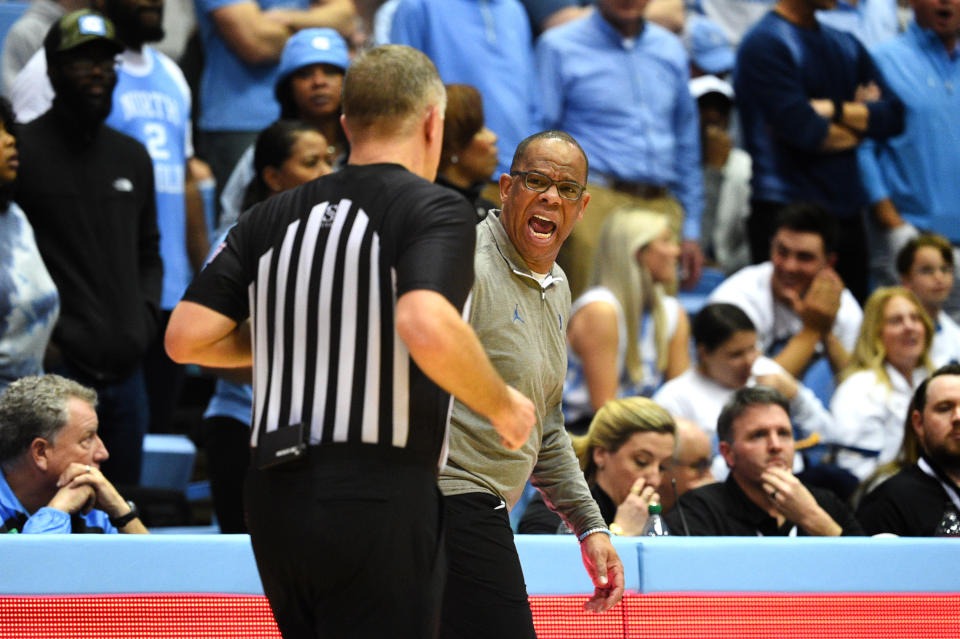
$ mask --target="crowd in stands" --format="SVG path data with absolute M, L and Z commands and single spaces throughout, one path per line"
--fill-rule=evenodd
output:
M 59 507 L 73 518 L 74 531 L 143 532 L 106 476 L 121 487 L 139 482 L 143 436 L 168 429 L 188 372 L 163 353 L 163 329 L 195 273 L 220 249 L 231 226 L 254 204 L 343 167 L 351 144 L 340 124 L 340 85 L 356 51 L 382 43 L 407 44 L 428 54 L 448 88 L 438 183 L 464 195 L 482 223 L 501 202 L 496 182 L 521 140 L 542 129 L 564 130 L 582 146 L 590 167 L 585 185 L 551 181 L 545 188 L 587 207 L 557 258 L 572 289 L 562 410 L 583 474 L 604 520 L 616 534 L 639 535 L 651 503 L 662 503 L 674 533 L 720 535 L 934 534 L 946 511 L 960 511 L 960 289 L 954 283 L 960 260 L 960 0 L 766 0 L 194 0 L 195 20 L 164 21 L 164 0 L 34 0 L 3 44 L 0 110 L 0 391 L 37 392 L 15 380 L 55 372 L 56 411 L 95 409 L 100 429 L 89 455 L 50 464 L 0 417 L 0 530 L 63 530 L 69 520 L 29 524 L 22 516 Z M 221 531 L 244 532 L 240 490 L 247 463 L 252 392 L 248 372 L 194 371 L 217 380 L 201 431 Z M 527 505 L 518 532 L 557 533 L 568 525 L 538 496 Z M 724 277 L 714 289 L 698 285 L 705 267 Z M 73 417 L 29 437 L 51 440 Z M 17 492 L 29 476 L 43 482 L 41 491 Z M 524 186 L 534 192 L 542 175 L 525 173 Z M 173 58 L 157 46 L 173 37 Z M 201 197 L 213 177 L 213 198 Z

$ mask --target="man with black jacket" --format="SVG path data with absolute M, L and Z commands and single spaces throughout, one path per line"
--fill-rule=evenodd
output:
M 791 471 L 794 455 L 793 429 L 789 417 L 789 404 L 782 394 L 770 387 L 759 386 L 739 389 L 725 405 L 718 419 L 717 431 L 720 452 L 731 471 L 725 482 L 706 485 L 683 494 L 665 520 L 673 533 L 697 536 L 818 536 L 863 535 L 862 528 L 842 501 L 830 491 L 803 484 Z
M 95 389 L 100 397 L 99 418 L 102 438 L 113 453 L 107 466 L 114 481 L 121 484 L 138 483 L 142 454 L 142 441 L 149 417 L 141 367 L 142 357 L 158 330 L 162 269 L 159 253 L 152 164 L 145 148 L 137 141 L 102 124 L 111 110 L 111 95 L 116 82 L 115 57 L 123 48 L 114 37 L 114 27 L 106 18 L 87 10 L 64 15 L 51 29 L 44 41 L 50 80 L 56 94 L 51 109 L 24 127 L 19 137 L 21 170 L 17 201 L 32 224 L 40 252 L 61 295 L 61 313 L 47 356 L 47 368 Z
M 907 419 L 903 443 L 897 463 L 902 463 L 901 470 L 875 488 L 864 497 L 856 514 L 867 534 L 890 533 L 902 536 L 934 536 L 948 511 L 960 512 L 960 364 L 948 364 L 935 371 L 915 392 Z

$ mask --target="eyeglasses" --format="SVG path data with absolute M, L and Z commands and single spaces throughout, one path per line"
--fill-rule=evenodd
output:
M 585 190 L 585 186 L 573 181 L 556 181 L 545 175 L 539 172 L 515 171 L 511 171 L 510 175 L 517 175 L 523 177 L 525 187 L 530 190 L 539 193 L 545 192 L 556 183 L 558 195 L 562 198 L 573 201 L 579 200 Z
M 72 60 L 66 63 L 64 67 L 68 72 L 77 75 L 89 75 L 96 71 L 103 73 L 114 72 L 117 65 L 117 60 L 113 57 L 107 58 L 80 58 Z

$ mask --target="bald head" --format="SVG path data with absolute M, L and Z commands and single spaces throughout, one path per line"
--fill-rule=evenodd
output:
M 659 491 L 665 511 L 669 510 L 675 501 L 674 489 L 671 485 L 671 480 L 676 479 L 676 496 L 681 495 L 689 490 L 716 481 L 710 469 L 713 453 L 710 439 L 706 433 L 692 421 L 682 418 L 675 418 L 676 426 L 676 447 L 674 456 L 662 478 Z

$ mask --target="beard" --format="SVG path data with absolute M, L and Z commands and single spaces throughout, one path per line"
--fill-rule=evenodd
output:
M 85 127 L 94 127 L 103 123 L 109 115 L 112 108 L 112 88 L 108 91 L 101 95 L 91 95 L 67 86 L 57 87 L 54 104 L 59 104 Z
M 932 461 L 945 472 L 954 475 L 960 472 L 960 450 L 955 444 L 951 446 L 950 443 L 937 443 L 925 441 L 924 447 Z

